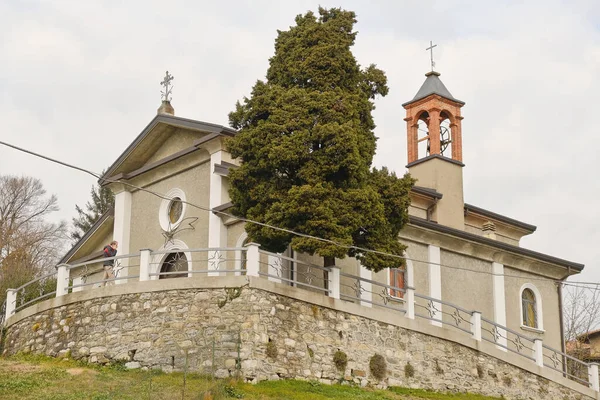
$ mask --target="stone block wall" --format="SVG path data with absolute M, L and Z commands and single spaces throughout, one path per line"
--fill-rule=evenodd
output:
M 24 352 L 70 357 L 101 363 L 123 360 L 133 367 L 182 370 L 187 363 L 189 370 L 213 374 L 220 377 L 237 375 L 248 381 L 287 378 L 314 380 L 330 383 L 346 380 L 362 385 L 400 386 L 448 391 L 465 391 L 514 399 L 593 399 L 581 392 L 463 345 L 399 326 L 246 285 L 239 289 L 193 288 L 113 295 L 64 304 L 24 317 L 8 327 L 5 343 L 5 354 Z M 376 353 L 385 358 L 387 370 L 383 379 L 377 380 L 370 371 L 369 362 Z M 339 350 L 347 354 L 348 362 L 345 370 L 339 371 L 333 361 L 334 353 Z

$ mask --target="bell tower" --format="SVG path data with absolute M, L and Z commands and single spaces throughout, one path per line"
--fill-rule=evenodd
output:
M 433 211 L 431 218 L 439 223 L 458 229 L 464 230 L 464 208 L 462 167 L 464 167 L 462 149 L 462 123 L 461 108 L 465 103 L 453 97 L 440 79 L 440 73 L 432 71 L 425 74 L 426 79 L 413 99 L 402 106 L 406 109 L 408 162 L 407 168 L 412 176 L 417 179 L 416 185 L 436 190 L 443 195 Z

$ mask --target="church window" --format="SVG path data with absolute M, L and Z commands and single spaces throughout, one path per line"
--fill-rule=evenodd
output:
M 174 224 L 178 222 L 182 214 L 183 210 L 183 204 L 180 197 L 176 197 L 171 200 L 168 211 L 169 217 L 169 223 Z
M 183 252 L 172 252 L 174 253 L 169 253 L 162 263 L 160 273 L 169 273 L 165 275 L 160 275 L 160 279 L 166 279 L 183 277 L 187 277 L 188 266 L 188 262 L 187 258 Z M 183 273 L 174 273 L 180 271 Z
M 186 197 L 184 192 L 178 188 L 174 188 L 164 195 L 166 196 L 162 201 L 159 208 L 159 224 L 163 231 L 168 232 L 172 232 L 177 229 L 184 219 L 186 210 Z
M 522 324 L 527 327 L 538 328 L 537 317 L 536 296 L 532 290 L 528 288 L 523 290 L 521 298 L 522 302 Z
M 391 286 L 399 289 L 390 289 L 390 296 L 398 298 L 404 298 L 405 280 L 405 270 L 397 268 L 389 268 L 390 277 L 389 281 Z

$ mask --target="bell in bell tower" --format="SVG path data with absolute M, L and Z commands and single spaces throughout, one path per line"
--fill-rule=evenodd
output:
M 432 71 L 425 74 L 426 80 L 412 100 L 402 105 L 406 110 L 407 134 L 408 168 L 411 175 L 418 180 L 416 185 L 436 190 L 443 195 L 433 211 L 432 218 L 436 222 L 459 229 L 464 230 L 464 207 L 462 170 L 464 166 L 462 148 L 462 123 L 461 108 L 465 103 L 453 97 L 449 91 L 440 79 L 440 73 L 433 71 L 434 64 L 432 56 Z M 427 50 L 433 50 L 433 44 Z

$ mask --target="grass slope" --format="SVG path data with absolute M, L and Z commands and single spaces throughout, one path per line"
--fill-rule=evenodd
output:
M 21 356 L 9 358 L 0 358 L 0 399 L 23 400 L 29 399 L 44 400 L 103 400 L 114 399 L 149 400 L 194 399 L 203 400 L 240 399 L 320 400 L 331 399 L 386 400 L 404 399 L 409 400 L 424 399 L 447 400 L 490 400 L 494 398 L 470 394 L 448 394 L 401 388 L 391 388 L 387 390 L 363 389 L 348 385 L 325 385 L 310 381 L 285 380 L 265 382 L 255 385 L 247 384 L 232 380 L 215 380 L 195 374 L 188 374 L 184 377 L 184 373 L 175 373 L 167 374 L 156 371 L 127 371 L 118 366 L 102 367 L 64 360 L 42 357 Z

